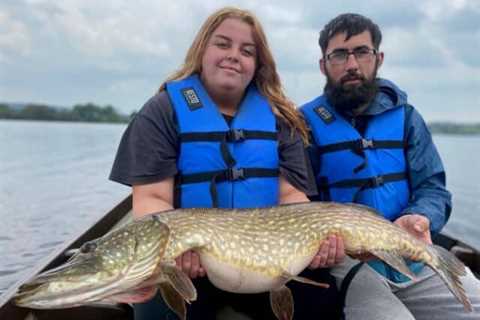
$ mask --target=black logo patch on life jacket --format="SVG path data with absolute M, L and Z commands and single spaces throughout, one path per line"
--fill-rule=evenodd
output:
M 182 93 L 187 103 L 190 110 L 193 111 L 202 107 L 202 104 L 197 94 L 194 89 L 195 88 L 189 87 L 191 88 L 186 88 L 182 89 Z
M 326 108 L 322 106 L 317 106 L 319 107 L 315 107 L 314 110 L 316 113 L 322 120 L 327 125 L 335 121 L 335 116 Z

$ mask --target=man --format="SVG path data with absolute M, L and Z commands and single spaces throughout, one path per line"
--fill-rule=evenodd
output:
M 310 155 L 320 195 L 315 200 L 361 203 L 375 208 L 384 216 L 423 241 L 431 243 L 431 236 L 439 232 L 448 220 L 451 210 L 451 195 L 445 188 L 445 171 L 426 125 L 419 113 L 407 101 L 407 95 L 390 81 L 377 78 L 377 72 L 384 60 L 384 53 L 379 50 L 382 36 L 379 27 L 369 19 L 357 14 L 342 14 L 329 22 L 321 32 L 319 42 L 323 56 L 320 60 L 320 69 L 327 79 L 324 94 L 303 106 L 302 111 L 312 131 L 313 139 Z M 331 237 L 323 245 L 312 263 L 313 267 L 333 267 L 331 271 L 346 294 L 344 312 L 347 319 L 480 319 L 480 285 L 470 271 L 462 280 L 475 310 L 471 313 L 467 313 L 433 271 L 419 263 L 408 264 L 418 278 L 413 282 L 373 257 L 361 257 L 369 263 L 363 263 L 345 256 L 342 238 Z

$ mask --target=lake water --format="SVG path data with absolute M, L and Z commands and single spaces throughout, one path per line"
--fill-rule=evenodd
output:
M 33 266 L 54 250 L 57 245 L 77 235 L 120 201 L 130 192 L 129 188 L 107 180 L 113 159 L 125 125 L 21 121 L 0 121 L 0 294 L 21 277 Z M 480 166 L 477 158 L 480 157 L 480 136 L 465 137 L 438 135 L 434 139 L 442 156 L 447 171 L 448 185 L 454 196 L 454 211 L 445 231 L 450 234 L 480 248 L 480 236 L 478 230 L 480 223 Z

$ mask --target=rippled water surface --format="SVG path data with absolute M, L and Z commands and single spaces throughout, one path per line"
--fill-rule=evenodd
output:
M 434 140 L 442 157 L 447 174 L 447 186 L 452 193 L 453 197 L 453 208 L 452 215 L 444 230 L 445 232 L 474 246 L 480 250 L 480 140 L 480 136 L 459 136 L 435 135 Z
M 126 125 L 72 123 L 8 121 L 0 121 L 0 294 L 29 271 L 29 269 L 54 250 L 56 246 L 67 240 L 71 239 L 98 219 L 128 194 L 130 189 L 108 180 L 108 176 L 121 135 Z M 445 230 L 450 234 L 466 241 L 480 248 L 480 234 L 477 229 L 480 224 L 480 166 L 477 159 L 480 155 L 480 137 L 439 136 L 434 137 L 447 169 L 448 185 L 454 195 L 454 213 Z
M 129 188 L 107 180 L 119 140 L 126 125 L 44 122 L 0 121 L 0 293 L 15 281 L 26 271 L 54 250 L 56 246 L 67 240 L 71 239 L 99 218 L 129 193 Z

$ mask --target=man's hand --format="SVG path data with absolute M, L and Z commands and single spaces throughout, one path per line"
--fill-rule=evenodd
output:
M 327 239 L 323 241 L 318 252 L 314 257 L 309 267 L 310 269 L 325 268 L 331 267 L 343 262 L 345 256 L 345 252 L 343 240 L 340 236 L 330 235 Z
M 394 223 L 414 236 L 419 239 L 429 244 L 432 244 L 430 229 L 430 223 L 429 219 L 424 216 L 417 214 L 408 214 L 398 218 Z
M 200 258 L 197 252 L 189 250 L 177 258 L 176 259 L 176 265 L 191 278 L 194 279 L 198 277 L 204 277 L 206 274 L 205 269 L 201 266 L 200 262 Z

